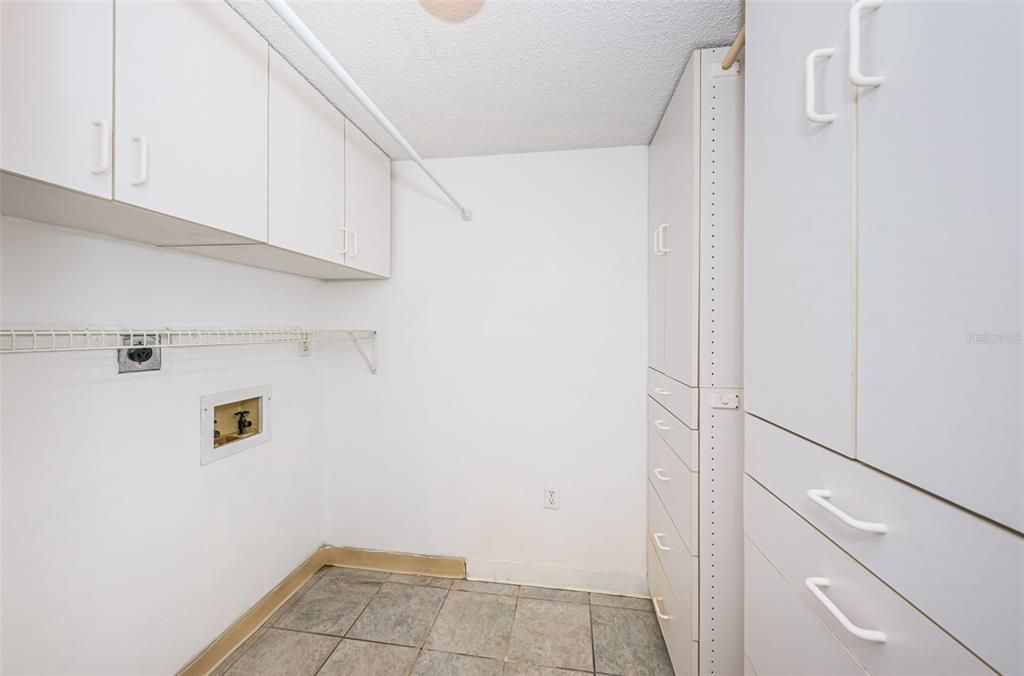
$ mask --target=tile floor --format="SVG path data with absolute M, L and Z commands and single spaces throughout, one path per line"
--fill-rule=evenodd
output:
M 581 672 L 621 676 L 673 674 L 650 600 L 573 591 L 428 577 L 326 566 L 213 673 L 218 676 L 357 676 L 451 675 L 578 676 Z

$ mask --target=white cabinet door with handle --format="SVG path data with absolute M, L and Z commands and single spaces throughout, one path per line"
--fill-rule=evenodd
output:
M 666 154 L 665 131 L 660 127 L 649 146 L 648 165 L 649 196 L 648 215 L 648 366 L 661 372 L 665 372 L 666 339 L 665 334 L 666 308 L 666 263 L 668 251 L 666 235 L 669 225 L 665 220 Z
M 851 40 L 858 38 L 860 76 L 882 79 L 877 85 L 858 87 L 859 226 L 858 231 L 858 459 L 1019 531 L 1024 531 L 1024 347 L 1021 336 L 1024 329 L 1024 200 L 1024 51 L 1020 41 L 1024 7 L 1020 2 L 887 3 L 850 12 Z M 970 34 L 972 45 L 950 49 L 951 42 Z
M 345 118 L 333 106 L 278 54 L 272 51 L 270 73 L 269 244 L 338 263 L 344 263 L 347 244 L 345 225 Z
M 2 110 L 0 114 L 0 165 L 5 170 L 108 199 L 112 193 L 111 135 L 113 120 L 113 79 L 114 29 L 113 0 L 89 2 L 37 2 L 7 1 L 0 3 L 0 62 L 2 66 Z
M 116 109 L 114 197 L 121 201 L 260 241 L 267 240 L 267 165 L 268 47 L 265 41 L 225 3 L 176 0 L 162 2 L 116 1 Z
M 390 276 L 391 188 L 391 160 L 351 122 L 346 121 L 345 182 L 345 227 L 348 232 L 348 241 L 346 249 L 346 264 L 351 267 L 385 277 Z
M 746 163 L 744 253 L 744 379 L 748 411 L 841 453 L 854 455 L 854 261 L 855 243 L 853 179 L 854 112 L 846 66 L 848 2 L 775 2 L 753 0 L 747 5 L 746 90 Z

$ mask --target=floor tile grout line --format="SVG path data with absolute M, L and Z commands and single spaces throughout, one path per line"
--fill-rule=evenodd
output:
M 596 673 L 597 664 L 596 657 L 596 643 L 594 635 L 594 630 L 593 607 L 591 604 L 587 604 L 589 621 L 592 653 L 592 671 Z

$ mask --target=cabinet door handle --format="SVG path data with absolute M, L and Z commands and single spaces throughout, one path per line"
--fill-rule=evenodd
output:
M 665 431 L 671 431 L 673 428 L 664 424 L 663 420 L 654 420 L 653 423 L 658 430 Z
M 887 533 L 887 527 L 885 523 L 864 521 L 854 518 L 831 503 L 826 499 L 832 497 L 832 492 L 827 489 L 811 489 L 807 491 L 807 495 L 813 502 L 838 518 L 845 524 L 855 529 L 867 532 L 878 533 Z
M 866 9 L 875 9 L 881 6 L 882 0 L 859 0 L 850 8 L 849 19 L 849 76 L 852 83 L 861 86 L 880 86 L 884 81 L 884 76 L 866 76 L 860 70 L 860 49 L 861 45 L 860 26 L 860 19 L 862 11 Z
M 348 254 L 348 248 L 349 230 L 343 227 L 339 229 L 341 236 L 341 245 L 338 252 L 341 256 L 342 255 Z
M 149 151 L 148 142 L 144 136 L 132 136 L 132 141 L 138 144 L 139 172 L 136 179 L 129 182 L 134 186 L 142 186 L 148 181 L 149 173 Z
M 857 637 L 867 641 L 884 643 L 887 639 L 885 633 L 881 631 L 865 629 L 853 624 L 837 606 L 822 592 L 820 588 L 830 586 L 830 578 L 820 577 L 809 577 L 804 580 L 806 586 L 816 598 L 847 631 Z
M 652 539 L 655 545 L 659 550 L 664 551 L 672 551 L 672 548 L 667 546 L 663 545 L 661 541 L 661 537 L 663 537 L 664 533 L 652 533 Z
M 664 255 L 671 251 L 665 245 L 665 234 L 670 224 L 665 223 L 658 226 L 655 233 L 655 251 L 656 255 Z
M 815 65 L 817 60 L 830 58 L 835 52 L 835 48 L 824 48 L 814 50 L 807 56 L 805 64 L 805 115 L 811 121 L 817 123 L 831 123 L 837 116 L 833 113 L 818 113 L 815 108 L 816 102 L 816 80 Z
M 352 246 L 351 250 L 346 247 L 346 254 L 352 257 L 357 257 L 359 253 L 358 238 L 358 231 L 351 231 L 352 241 Z
M 664 599 L 660 597 L 652 597 L 652 603 L 654 607 L 657 617 L 663 620 L 670 620 L 673 618 L 671 616 L 664 613 L 661 609 L 659 601 Z
M 110 170 L 110 128 L 107 122 L 102 120 L 96 120 L 92 124 L 99 128 L 100 142 L 99 162 L 91 171 L 92 174 L 101 175 Z
M 662 388 L 654 388 L 653 391 L 656 394 L 664 396 L 668 396 L 672 394 L 672 392 L 670 391 L 665 390 Z
M 655 468 L 651 471 L 659 480 L 664 481 L 669 481 L 671 480 L 669 476 L 664 475 L 664 470 L 661 468 Z

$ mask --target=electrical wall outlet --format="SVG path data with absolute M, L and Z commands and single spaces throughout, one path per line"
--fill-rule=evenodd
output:
M 298 352 L 300 357 L 306 357 L 310 356 L 311 352 L 311 346 L 310 341 L 300 341 L 298 345 Z
M 560 501 L 559 488 L 556 486 L 548 486 L 544 488 L 544 508 L 547 509 L 558 510 L 560 506 Z

